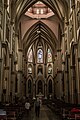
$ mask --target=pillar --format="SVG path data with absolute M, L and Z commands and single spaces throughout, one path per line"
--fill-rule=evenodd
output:
M 22 49 L 18 49 L 18 74 L 17 72 L 18 80 L 18 92 L 19 98 L 22 94 L 22 90 L 21 86 L 22 82 Z
M 2 11 L 3 13 L 2 8 L 2 3 L 0 3 L 0 102 L 2 98 L 2 70 L 3 72 L 2 65 L 2 15 L 3 17 Z
M 58 49 L 57 51 L 57 55 L 58 65 L 57 72 L 58 80 L 57 78 L 58 82 L 58 88 L 59 86 L 58 91 L 58 96 L 60 100 L 63 96 L 62 85 L 62 68 L 61 55 L 61 49 Z
M 72 92 L 70 91 L 72 91 L 72 87 L 71 76 L 71 72 L 70 68 L 71 64 L 70 59 L 70 41 L 69 28 L 69 22 L 67 20 L 66 25 L 67 30 L 66 28 L 67 36 L 67 50 L 66 54 L 67 62 L 67 67 L 66 65 L 67 69 L 66 67 L 67 71 L 66 73 L 67 75 L 67 82 L 68 96 L 68 102 L 70 102 L 71 98 L 72 94 L 71 96 Z
M 36 88 L 35 79 L 33 79 L 33 99 L 37 98 L 36 97 L 36 93 L 35 95 L 36 91 Z
M 75 68 L 76 74 L 75 78 L 76 82 L 75 80 L 76 85 L 75 92 L 76 98 L 75 103 L 79 102 L 78 101 L 80 89 L 79 91 L 79 72 L 78 59 L 78 52 L 77 39 L 77 30 L 76 26 L 77 28 L 76 19 L 76 11 L 75 4 L 72 5 L 73 17 L 73 24 L 74 38 L 74 44 L 75 58 Z
M 15 82 L 16 78 L 16 74 L 15 76 L 16 73 L 13 71 L 11 73 L 12 81 L 11 82 L 12 92 L 11 90 L 12 94 L 12 101 L 14 104 L 15 100 L 15 84 L 16 80 Z

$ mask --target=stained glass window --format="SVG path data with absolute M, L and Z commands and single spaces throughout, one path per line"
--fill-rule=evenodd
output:
M 32 49 L 30 47 L 28 50 L 28 62 L 32 62 L 33 57 L 32 56 Z
M 52 50 L 48 49 L 48 62 L 52 62 L 52 56 L 51 51 Z
M 37 61 L 38 63 L 42 63 L 43 61 L 43 53 L 42 49 L 38 49 L 37 54 Z

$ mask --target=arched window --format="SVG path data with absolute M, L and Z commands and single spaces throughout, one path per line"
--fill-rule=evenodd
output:
M 51 51 L 52 50 L 48 49 L 48 62 L 52 62 L 52 56 Z
M 42 49 L 38 49 L 37 54 L 37 62 L 39 63 L 43 63 L 43 53 Z
M 31 80 L 28 80 L 28 93 L 31 93 Z
M 28 62 L 32 62 L 33 60 L 32 50 L 31 47 L 28 49 L 28 55 L 27 53 L 28 58 Z
M 48 91 L 50 95 L 52 92 L 52 80 L 50 78 L 48 86 Z
M 52 66 L 50 64 L 48 67 L 48 74 L 52 74 Z

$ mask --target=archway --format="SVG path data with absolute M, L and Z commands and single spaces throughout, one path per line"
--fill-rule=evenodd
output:
M 43 95 L 43 85 L 41 80 L 39 80 L 37 86 L 37 94 L 42 93 Z

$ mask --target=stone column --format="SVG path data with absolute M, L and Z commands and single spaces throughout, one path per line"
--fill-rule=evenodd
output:
M 33 79 L 34 77 L 33 82 L 33 99 L 35 99 L 36 95 L 36 82 L 35 84 L 36 78 L 36 64 L 34 62 L 33 67 L 34 70 L 33 75 Z
M 7 20 L 6 22 L 7 18 L 7 5 L 8 4 L 4 3 L 4 14 L 3 15 L 4 17 L 3 22 L 4 20 L 3 25 L 3 40 L 6 41 L 6 26 Z
M 16 80 L 15 76 L 15 72 L 13 71 L 11 74 L 12 79 L 11 83 L 13 84 L 11 84 L 12 90 L 12 102 L 14 102 L 15 98 L 15 78 Z
M 44 67 L 44 75 L 45 79 L 47 76 L 46 71 L 47 73 L 46 69 L 47 71 L 47 64 L 45 62 Z
M 58 65 L 57 71 L 58 81 L 59 93 L 58 94 L 60 95 L 58 95 L 60 99 L 63 97 L 62 84 L 62 68 L 61 55 L 61 49 L 58 49 L 57 52 Z
M 10 27 L 10 31 L 8 32 L 10 32 L 9 36 L 10 34 L 9 40 L 10 38 L 10 49 L 9 53 L 10 51 L 9 56 L 9 61 L 8 59 L 9 63 L 8 61 L 9 67 L 9 82 L 8 91 L 9 93 L 8 92 L 10 99 L 10 103 L 12 100 L 12 86 L 11 88 L 12 83 L 13 79 L 12 81 L 11 70 L 11 66 L 12 68 L 11 63 L 12 58 L 13 60 L 12 53 L 12 47 L 13 35 L 13 27 L 14 23 L 12 22 L 11 21 Z
M 47 99 L 47 84 L 46 79 L 45 77 L 44 88 L 45 92 L 44 90 L 45 95 L 45 99 Z
M 4 99 L 4 102 L 7 101 L 9 102 L 9 66 L 5 66 L 5 73 L 4 71 L 5 75 L 4 85 L 4 89 L 6 90 L 6 94 L 5 92 L 4 97 L 7 97 Z M 7 96 L 5 96 L 5 95 L 6 95 Z
M 33 79 L 33 99 L 37 98 L 36 97 L 36 93 L 35 95 L 36 91 L 36 88 L 35 79 Z
M 18 49 L 18 75 L 17 73 L 18 79 L 18 95 L 21 96 L 22 94 L 21 81 L 22 83 L 22 49 Z
M 36 74 L 36 64 L 34 62 L 33 67 L 33 71 L 34 69 L 33 73 L 33 77 L 35 80 Z
M 73 17 L 73 23 L 74 37 L 74 44 L 75 58 L 75 65 L 76 77 L 75 75 L 76 79 L 76 82 L 75 80 L 76 84 L 75 92 L 76 96 L 76 102 L 75 100 L 76 104 L 78 101 L 80 89 L 79 91 L 79 72 L 78 59 L 78 53 L 77 40 L 77 30 L 76 25 L 77 27 L 76 20 L 76 11 L 75 4 L 72 5 Z
M 72 87 L 71 76 L 70 63 L 70 41 L 69 28 L 69 22 L 67 20 L 66 24 L 67 32 L 67 50 L 66 54 L 67 60 L 67 81 L 68 95 L 68 102 L 70 102 L 71 96 L 71 91 Z
M 2 98 L 2 59 L 0 57 L 0 102 Z
M 2 98 L 2 70 L 3 72 L 2 65 L 2 14 L 3 16 L 2 11 L 3 13 L 2 8 L 2 4 L 0 2 L 0 102 Z

